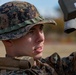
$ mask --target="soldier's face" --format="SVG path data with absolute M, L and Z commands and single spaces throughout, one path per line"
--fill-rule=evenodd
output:
M 17 40 L 16 40 L 18 47 L 15 47 L 18 49 L 16 50 L 18 55 L 21 56 L 30 56 L 35 58 L 36 59 L 40 58 L 41 57 L 42 57 L 43 48 L 44 44 L 44 36 L 43 29 L 43 25 L 37 25 L 33 27 L 32 27 L 28 33 L 26 33 L 28 34 L 22 37 Z

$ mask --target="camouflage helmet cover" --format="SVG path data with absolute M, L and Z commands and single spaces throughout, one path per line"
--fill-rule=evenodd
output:
M 0 40 L 2 40 L 15 39 L 19 38 L 27 33 L 30 29 L 32 27 L 37 24 L 41 24 L 50 23 L 55 24 L 55 22 L 53 21 L 46 21 L 42 18 L 37 10 L 34 5 L 31 4 L 27 2 L 17 1 L 11 1 L 13 2 L 8 2 L 4 4 L 1 6 L 0 7 Z

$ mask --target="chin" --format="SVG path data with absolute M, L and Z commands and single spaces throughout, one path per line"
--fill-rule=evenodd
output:
M 42 54 L 39 54 L 35 56 L 34 59 L 36 60 L 42 58 Z

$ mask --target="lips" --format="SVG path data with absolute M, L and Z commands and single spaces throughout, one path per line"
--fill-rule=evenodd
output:
M 38 46 L 40 47 L 36 47 L 34 50 L 35 53 L 41 53 L 43 50 L 43 46 Z

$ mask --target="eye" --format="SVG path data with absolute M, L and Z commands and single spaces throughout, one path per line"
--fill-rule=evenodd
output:
M 28 34 L 29 33 L 33 33 L 35 31 L 33 30 L 29 30 Z
M 40 25 L 40 30 L 43 31 L 43 25 Z

